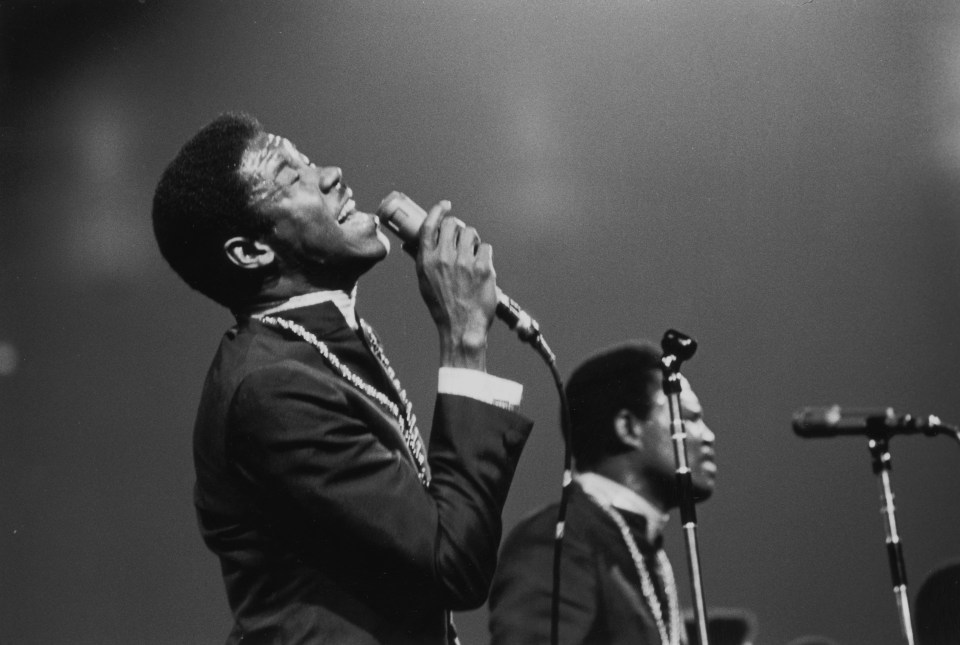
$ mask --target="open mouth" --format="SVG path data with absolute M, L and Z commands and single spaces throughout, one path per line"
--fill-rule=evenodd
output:
M 354 214 L 356 213 L 356 205 L 354 199 L 348 199 L 341 208 L 337 221 L 338 224 L 342 224 Z

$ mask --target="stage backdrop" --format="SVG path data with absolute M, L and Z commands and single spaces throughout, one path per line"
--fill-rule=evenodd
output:
M 701 349 L 685 367 L 716 433 L 720 478 L 715 498 L 699 509 L 703 578 L 708 605 L 749 608 L 759 619 L 758 643 L 780 645 L 802 634 L 823 633 L 846 645 L 900 643 L 876 485 L 864 439 L 801 440 L 790 430 L 791 413 L 805 404 L 883 405 L 960 422 L 960 35 L 960 10 L 950 0 L 762 0 L 589 2 L 397 2 L 57 1 L 0 3 L 0 611 L 0 641 L 6 645 L 221 643 L 231 624 L 217 563 L 200 542 L 192 507 L 191 425 L 204 373 L 230 315 L 183 285 L 159 257 L 148 220 L 153 189 L 164 166 L 192 133 L 223 110 L 247 110 L 297 143 L 312 160 L 341 166 L 360 206 L 371 210 L 388 191 L 399 188 L 427 207 L 443 197 L 494 246 L 499 284 L 538 317 L 565 374 L 591 350 L 628 337 L 658 338 L 671 326 L 696 337 Z M 946 438 L 908 437 L 893 440 L 893 480 L 912 593 L 929 570 L 960 551 L 960 446 Z M 422 416 L 429 416 L 435 384 L 436 335 L 418 295 L 410 259 L 396 252 L 363 280 L 358 308 L 378 329 Z M 540 360 L 499 326 L 493 332 L 490 369 L 525 383 L 524 411 L 537 421 L 506 506 L 505 527 L 559 495 L 562 454 L 553 384 Z M 487 642 L 485 608 L 457 616 L 465 645 Z M 680 579 L 686 580 L 681 531 L 675 522 L 667 536 Z

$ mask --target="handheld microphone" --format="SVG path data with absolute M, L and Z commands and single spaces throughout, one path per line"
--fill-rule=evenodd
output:
M 415 258 L 419 243 L 419 232 L 428 214 L 419 205 L 402 193 L 393 192 L 383 200 L 377 210 L 377 215 L 383 224 L 402 241 L 402 249 Z M 516 332 L 521 341 L 528 343 L 536 349 L 550 362 L 554 362 L 555 358 L 542 335 L 537 321 L 528 314 L 511 298 L 504 293 L 498 286 L 496 290 L 497 300 L 496 315 L 512 329 Z
M 797 435 L 806 438 L 814 438 L 855 435 L 870 435 L 925 434 L 930 437 L 939 434 L 953 434 L 960 438 L 960 432 L 957 428 L 943 423 L 936 415 L 914 416 L 907 414 L 898 417 L 891 408 L 843 408 L 838 405 L 824 407 L 806 407 L 796 412 L 793 417 L 793 429 Z

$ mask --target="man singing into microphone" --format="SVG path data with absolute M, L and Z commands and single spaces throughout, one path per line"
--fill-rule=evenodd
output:
M 206 378 L 194 432 L 195 504 L 204 541 L 219 558 L 234 622 L 227 643 L 445 644 L 456 641 L 449 612 L 479 606 L 486 599 L 501 533 L 501 509 L 531 424 L 516 413 L 522 386 L 485 373 L 485 347 L 497 299 L 491 248 L 449 213 L 449 203 L 434 206 L 422 227 L 417 263 L 419 288 L 439 331 L 441 368 L 429 450 L 423 445 L 413 409 L 374 332 L 355 312 L 358 279 L 387 255 L 390 246 L 374 216 L 358 211 L 338 167 L 314 165 L 287 139 L 266 133 L 252 116 L 229 114 L 217 118 L 188 141 L 162 175 L 154 197 L 152 222 L 161 252 L 177 273 L 192 287 L 232 310 L 238 323 L 225 334 Z
M 662 548 L 662 535 L 670 510 L 679 504 L 668 403 L 662 388 L 659 351 L 647 343 L 629 342 L 596 353 L 573 371 L 566 388 L 570 408 L 572 448 L 578 471 L 570 493 L 562 552 L 559 615 L 559 642 L 565 645 L 616 644 L 673 645 L 686 641 L 672 569 Z M 521 522 L 506 538 L 490 597 L 490 624 L 493 645 L 541 644 L 550 642 L 554 539 L 558 506 L 551 505 Z M 687 435 L 686 445 L 696 500 L 709 497 L 715 484 L 714 435 L 704 421 L 699 400 L 684 379 L 680 405 Z

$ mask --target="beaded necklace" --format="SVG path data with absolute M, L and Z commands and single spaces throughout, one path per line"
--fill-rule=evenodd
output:
M 672 568 L 664 551 L 660 548 L 656 554 L 658 566 L 667 599 L 670 625 L 669 630 L 664 620 L 663 610 L 658 598 L 649 572 L 635 540 L 623 517 L 612 505 L 606 504 L 592 496 L 588 495 L 617 525 L 633 561 L 640 580 L 642 594 L 655 619 L 662 645 L 679 645 L 680 623 L 678 594 Z
M 266 325 L 287 330 L 316 348 L 321 355 L 339 375 L 391 413 L 398 423 L 401 435 L 416 465 L 420 482 L 427 488 L 430 482 L 424 446 L 412 409 L 412 404 L 408 399 L 378 340 L 371 327 L 361 319 L 360 324 L 370 346 L 371 351 L 383 367 L 395 388 L 403 406 L 402 409 L 384 393 L 367 383 L 356 374 L 331 351 L 326 344 L 302 326 L 287 319 L 270 316 L 263 316 L 258 319 Z

